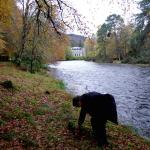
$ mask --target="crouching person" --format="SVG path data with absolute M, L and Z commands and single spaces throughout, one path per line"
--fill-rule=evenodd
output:
M 118 124 L 117 113 L 115 100 L 113 96 L 109 94 L 102 94 L 95 92 L 91 92 L 78 96 L 77 96 L 73 98 L 73 106 L 77 107 L 81 107 L 80 115 L 78 121 L 78 128 L 80 129 L 85 119 L 87 112 L 91 117 L 91 124 L 93 132 L 94 135 L 97 141 L 99 146 L 107 145 L 108 144 L 106 134 L 106 126 L 107 120 L 108 120 L 116 124 Z

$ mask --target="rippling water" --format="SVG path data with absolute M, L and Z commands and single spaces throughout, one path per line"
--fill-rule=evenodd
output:
M 140 135 L 150 138 L 150 67 L 141 67 L 133 65 L 119 64 L 100 64 L 92 62 L 82 61 L 61 61 L 54 65 L 50 65 L 52 73 L 58 78 L 64 81 L 69 92 L 75 95 L 79 95 L 91 91 L 96 91 L 102 93 L 109 93 L 114 95 L 116 101 L 119 119 L 120 123 L 132 126 Z

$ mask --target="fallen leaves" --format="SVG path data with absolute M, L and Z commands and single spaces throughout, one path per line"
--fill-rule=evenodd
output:
M 75 122 L 70 126 L 75 128 L 76 126 L 78 115 L 79 112 L 74 110 L 71 105 L 71 97 L 66 92 L 62 90 L 63 86 L 62 83 L 50 77 L 42 75 L 36 74 L 32 74 L 20 71 L 10 67 L 5 66 L 0 69 L 0 81 L 5 80 L 10 80 L 15 84 L 16 89 L 13 93 L 7 90 L 0 86 L 0 149 L 4 150 L 11 149 L 19 150 L 26 149 L 34 149 L 67 150 L 94 150 L 98 149 L 95 141 L 92 135 L 89 119 L 86 120 L 84 126 L 82 133 L 80 135 L 76 134 L 76 130 L 72 131 L 68 130 L 68 125 L 69 121 Z M 109 123 L 108 124 L 107 129 L 109 145 L 103 148 L 105 150 L 125 150 L 129 149 L 134 150 L 150 150 L 150 144 L 141 138 L 126 129 L 126 127 L 119 125 L 120 126 L 115 126 Z M 45 91 L 50 92 L 46 95 Z

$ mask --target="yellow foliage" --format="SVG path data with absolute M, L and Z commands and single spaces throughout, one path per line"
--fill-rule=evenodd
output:
M 14 2 L 13 0 L 0 0 L 0 23 L 4 24 L 9 26 L 12 14 L 13 10 L 13 6 Z
M 0 53 L 3 51 L 1 50 L 5 48 L 5 44 L 6 42 L 4 40 L 0 39 Z
M 18 27 L 23 22 L 19 21 L 20 17 L 19 15 L 19 11 L 14 0 L 0 0 L 0 32 L 4 34 L 2 35 L 4 36 L 0 35 L 0 47 L 1 53 L 7 53 L 7 55 L 11 56 L 14 51 L 15 48 L 16 50 L 18 39 L 18 31 L 16 30 L 19 30 Z
M 96 56 L 98 52 L 96 50 L 96 40 L 91 38 L 86 38 L 85 43 L 84 41 L 84 45 L 86 52 L 87 56 L 91 57 L 95 57 Z
M 116 50 L 115 52 L 116 47 L 115 38 L 116 37 L 112 36 L 107 40 L 107 47 L 106 45 L 107 53 L 106 51 L 108 57 L 109 56 L 111 58 L 116 58 L 117 57 L 116 54 Z
M 49 57 L 50 55 L 51 57 L 51 61 L 62 60 L 66 59 L 65 58 L 65 49 L 66 51 L 68 44 L 69 46 L 69 41 L 67 37 L 64 35 L 60 36 L 62 37 L 54 36 L 54 35 L 50 38 L 50 42 L 49 40 L 51 46 L 50 46 L 48 50 L 50 53 Z
M 0 55 L 2 53 L 4 48 L 5 48 L 6 44 L 7 43 L 3 40 L 3 36 L 1 34 L 0 36 Z M 1 33 L 3 31 L 1 30 L 0 30 Z

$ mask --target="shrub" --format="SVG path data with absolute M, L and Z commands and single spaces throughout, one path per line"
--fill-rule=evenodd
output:
M 2 85 L 4 88 L 9 89 L 14 88 L 12 81 L 8 80 L 1 82 L 0 85 Z

